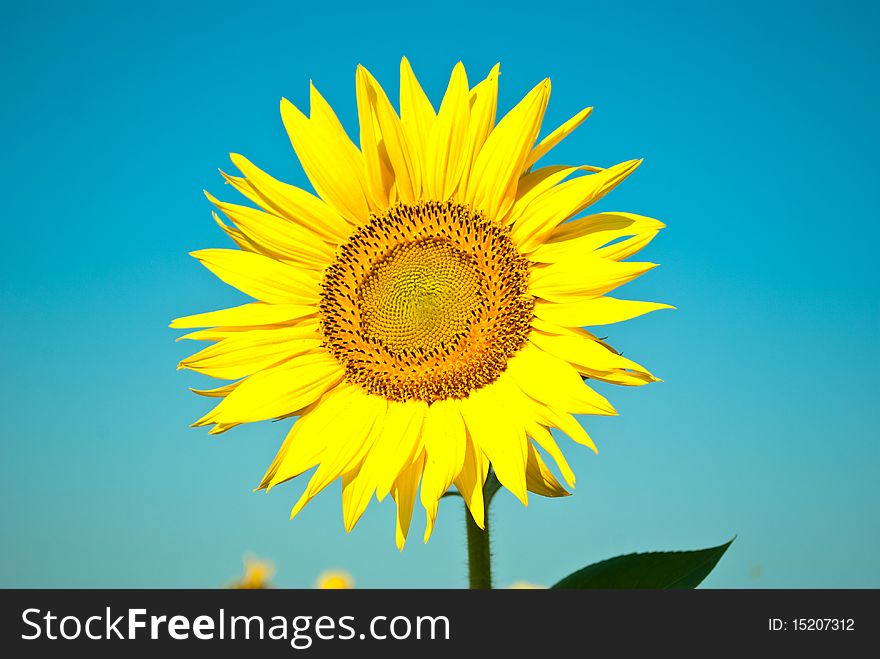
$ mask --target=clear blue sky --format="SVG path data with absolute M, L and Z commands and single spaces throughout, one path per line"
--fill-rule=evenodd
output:
M 645 165 L 598 208 L 651 214 L 669 225 L 645 255 L 663 265 L 625 289 L 626 297 L 665 301 L 679 308 L 606 329 L 613 343 L 666 381 L 638 389 L 604 387 L 621 417 L 586 421 L 601 454 L 566 443 L 579 483 L 574 497 L 522 506 L 505 492 L 497 497 L 494 515 L 498 584 L 522 579 L 545 584 L 589 562 L 635 550 L 709 547 L 739 535 L 707 587 L 880 586 L 880 435 L 876 247 L 878 239 L 877 5 L 869 2 L 587 3 L 252 3 L 17 3 L 3 8 L 0 55 L 4 255 L 0 265 L 2 363 L 0 451 L 1 586 L 216 586 L 237 575 L 245 551 L 274 560 L 280 586 L 308 586 L 323 568 L 346 567 L 362 586 L 464 586 L 463 516 L 459 502 L 445 500 L 432 542 L 421 545 L 422 513 L 403 555 L 394 548 L 392 504 L 374 505 L 351 536 L 343 532 L 338 486 L 313 501 L 293 524 L 286 517 L 302 486 L 290 483 L 266 495 L 252 492 L 286 431 L 286 424 L 263 423 L 215 438 L 188 426 L 208 405 L 186 390 L 203 382 L 174 366 L 193 346 L 173 343 L 172 317 L 235 304 L 241 299 L 186 256 L 189 250 L 228 245 L 212 220 L 202 187 L 230 197 L 217 172 L 238 151 L 283 179 L 307 186 L 283 132 L 277 105 L 283 95 L 305 108 L 312 78 L 355 134 L 354 72 L 363 62 L 396 97 L 399 58 L 407 54 L 432 99 L 439 100 L 451 67 L 461 58 L 475 79 L 500 60 L 503 109 L 547 74 L 554 82 L 546 126 L 553 127 L 585 105 L 595 105 L 593 117 L 553 153 L 558 161 L 604 165 L 643 156 Z

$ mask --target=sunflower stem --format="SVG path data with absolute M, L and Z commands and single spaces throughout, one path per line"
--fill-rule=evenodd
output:
M 484 529 L 480 528 L 475 521 L 469 509 L 465 505 L 466 528 L 468 552 L 468 565 L 469 585 L 470 589 L 492 589 L 489 505 L 500 484 L 491 469 L 483 489 L 483 505 Z

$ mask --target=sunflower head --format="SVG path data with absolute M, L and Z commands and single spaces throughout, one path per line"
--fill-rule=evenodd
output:
M 184 337 L 212 343 L 179 365 L 230 383 L 198 393 L 221 401 L 195 424 L 218 434 L 245 422 L 297 417 L 259 487 L 264 489 L 313 471 L 292 516 L 330 483 L 342 479 L 344 527 L 352 529 L 374 495 L 380 500 L 390 494 L 397 503 L 397 544 L 404 545 L 417 495 L 426 509 L 426 541 L 432 532 L 440 497 L 454 484 L 480 527 L 484 522 L 483 487 L 491 467 L 504 486 L 526 504 L 529 491 L 544 496 L 568 495 L 541 456 L 549 455 L 570 487 L 575 478 L 552 434 L 553 428 L 596 450 L 574 414 L 616 414 L 609 402 L 585 383 L 586 379 L 637 387 L 657 378 L 583 328 L 623 321 L 668 305 L 617 299 L 606 294 L 656 265 L 628 260 L 664 227 L 659 221 L 628 213 L 582 214 L 638 167 L 637 159 L 606 168 L 587 165 L 536 167 L 537 162 L 591 114 L 589 107 L 537 141 L 550 92 L 549 80 L 542 81 L 496 123 L 498 66 L 472 87 L 461 64 L 455 66 L 439 108 L 434 109 L 405 58 L 401 64 L 399 113 L 370 73 L 358 66 L 356 81 L 360 144 L 352 143 L 330 106 L 312 85 L 308 116 L 283 99 L 280 110 L 289 138 L 315 194 L 276 180 L 238 154 L 231 157 L 240 174 L 223 176 L 251 205 L 230 204 L 207 195 L 223 216 L 213 216 L 238 249 L 205 249 L 192 254 L 217 276 L 253 299 L 241 306 L 177 319 L 171 327 L 198 329 Z
M 237 589 L 266 589 L 271 588 L 271 579 L 274 575 L 275 571 L 275 567 L 271 562 L 259 559 L 251 555 L 246 555 L 243 560 L 244 566 L 244 575 L 232 583 L 228 588 Z
M 322 331 L 327 349 L 345 366 L 347 380 L 361 385 L 365 390 L 398 402 L 417 400 L 432 403 L 449 398 L 466 398 L 470 391 L 491 384 L 505 368 L 507 361 L 527 342 L 535 301 L 528 291 L 528 260 L 515 249 L 507 230 L 464 205 L 451 201 L 396 204 L 361 228 L 339 249 L 336 261 L 327 270 L 323 278 L 320 311 Z
M 344 590 L 349 589 L 354 589 L 355 585 L 353 577 L 347 572 L 343 570 L 327 570 L 319 575 L 315 583 L 316 589 L 340 589 Z

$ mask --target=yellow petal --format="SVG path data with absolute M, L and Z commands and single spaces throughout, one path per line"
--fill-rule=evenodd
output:
M 470 107 L 468 132 L 464 148 L 466 153 L 465 166 L 459 185 L 461 190 L 465 191 L 470 175 L 470 170 L 495 123 L 497 106 L 498 80 L 500 64 L 496 64 L 491 70 L 488 76 L 471 90 L 469 96 L 469 103 Z
M 549 469 L 547 468 L 540 455 L 531 442 L 527 442 L 528 453 L 528 457 L 526 469 L 526 479 L 528 490 L 541 496 L 550 497 L 562 497 L 569 496 L 570 493 L 563 488 Z
M 587 433 L 583 427 L 572 414 L 561 411 L 553 407 L 544 406 L 539 412 L 542 421 L 545 425 L 558 428 L 567 435 L 574 441 L 585 446 L 597 453 L 599 453 L 592 439 Z
M 240 381 L 236 381 L 213 389 L 198 389 L 190 388 L 192 392 L 205 397 L 225 397 L 235 389 L 240 383 Z
M 633 254 L 649 242 L 666 225 L 654 219 L 629 213 L 605 213 L 584 217 L 562 224 L 550 234 L 546 242 L 534 250 L 529 256 L 532 261 L 550 263 L 568 259 L 575 260 L 593 255 L 615 260 L 620 260 Z M 632 235 L 633 239 L 620 241 L 621 239 Z
M 622 386 L 643 386 L 651 383 L 663 381 L 650 374 L 644 374 L 640 372 L 614 371 L 603 372 L 594 370 L 579 364 L 573 364 L 578 371 L 587 378 Z
M 660 303 L 624 300 L 605 296 L 589 299 L 584 299 L 562 304 L 537 300 L 534 313 L 538 318 L 567 327 L 579 327 L 611 324 L 628 320 L 661 309 L 674 309 L 669 305 Z
M 342 480 L 342 494 L 343 524 L 346 532 L 350 532 L 354 527 L 364 512 L 371 498 L 366 497 L 359 501 L 355 501 L 354 495 L 362 463 L 343 475 Z M 360 503 L 360 507 L 355 506 Z
M 504 372 L 493 385 L 499 392 L 499 397 L 507 402 L 505 416 L 510 419 L 517 428 L 521 428 L 554 458 L 568 484 L 573 488 L 575 481 L 575 476 L 562 453 L 547 429 L 539 423 L 543 421 L 548 424 L 546 410 L 546 406 L 528 395 L 517 385 L 515 380 L 509 372 Z
M 439 499 L 425 503 L 424 499 L 422 502 L 426 511 L 426 526 L 423 538 L 424 543 L 427 543 L 432 534 L 438 512 L 439 504 Z M 424 482 L 424 472 L 423 474 L 423 484 Z
M 638 252 L 648 244 L 657 234 L 657 232 L 643 233 L 607 246 L 601 248 L 593 252 L 598 256 L 606 259 L 621 260 L 627 258 Z
M 541 141 L 530 153 L 523 168 L 528 169 L 579 126 L 591 113 L 593 109 L 591 106 L 582 110 L 559 127 Z
M 483 488 L 488 474 L 489 462 L 481 450 L 474 443 L 469 435 L 466 444 L 465 457 L 462 469 L 454 483 L 468 508 L 473 519 L 480 528 L 485 529 L 485 507 L 483 495 Z
M 241 425 L 240 424 L 233 423 L 228 424 L 217 424 L 208 431 L 208 434 L 215 435 L 223 433 L 239 425 Z
M 557 226 L 601 198 L 615 187 L 638 167 L 642 160 L 631 160 L 593 174 L 582 176 L 560 184 L 543 193 L 528 205 L 513 226 L 511 236 L 521 251 L 528 253 L 544 242 Z
M 341 475 L 351 470 L 362 461 L 365 456 L 371 449 L 377 437 L 377 433 L 373 432 L 375 425 L 384 418 L 387 407 L 386 401 L 381 397 L 369 394 L 357 387 L 349 398 L 349 403 L 344 414 L 339 415 L 324 429 L 326 447 L 319 467 L 313 476 L 308 487 L 310 492 L 315 494 Z
M 321 199 L 304 190 L 277 180 L 256 166 L 243 156 L 233 153 L 229 155 L 233 163 L 246 178 L 234 177 L 223 174 L 224 178 L 240 192 L 254 203 L 311 231 L 323 239 L 335 245 L 345 240 L 352 231 L 352 223 L 347 220 L 334 208 Z
M 436 517 L 439 499 L 449 488 L 462 469 L 466 450 L 466 432 L 463 420 L 456 401 L 448 399 L 435 402 L 428 409 L 423 433 L 426 456 L 420 496 L 427 515 L 425 542 L 430 537 Z
M 393 450 L 394 440 L 399 440 L 407 433 L 415 406 L 408 406 L 398 403 L 389 403 L 384 417 L 378 420 L 373 429 L 373 446 L 360 465 L 343 484 L 343 497 L 344 519 L 346 530 L 350 531 L 363 513 L 377 488 L 378 483 L 383 474 L 384 458 L 389 449 Z M 399 475 L 400 467 L 392 477 Z M 406 466 L 410 463 L 408 459 L 403 461 Z
M 208 347 L 181 361 L 178 368 L 184 368 L 216 378 L 232 380 L 244 377 L 295 356 L 305 354 L 321 345 L 322 340 L 315 330 L 305 327 L 245 331 Z
M 367 168 L 367 175 L 377 199 L 381 199 L 386 207 L 391 196 L 389 182 L 396 186 L 397 200 L 403 203 L 410 203 L 416 200 L 421 190 L 420 172 L 417 159 L 412 156 L 401 121 L 379 83 L 363 66 L 357 66 L 357 99 L 361 130 L 361 146 Z
M 531 344 L 527 344 L 512 358 L 508 361 L 508 371 L 516 383 L 526 394 L 545 405 L 569 412 L 586 414 L 615 415 L 616 411 L 606 399 L 583 383 L 582 379 L 568 363 L 541 350 Z
M 428 409 L 423 432 L 425 449 L 427 453 L 427 463 L 439 467 L 439 487 L 434 493 L 438 497 L 447 490 L 461 469 L 464 459 L 466 433 L 464 423 L 457 403 L 451 399 L 436 401 Z
M 639 364 L 620 355 L 616 352 L 608 349 L 607 345 L 593 339 L 588 333 L 581 330 L 564 330 L 562 334 L 547 333 L 536 329 L 531 333 L 529 338 L 537 347 L 570 363 L 582 374 L 602 380 L 620 380 L 624 383 L 636 386 L 656 381 L 649 371 Z
M 431 501 L 435 501 L 446 492 L 461 469 L 464 460 L 465 444 L 465 427 L 456 403 L 449 399 L 435 402 L 428 409 L 423 430 L 425 451 L 427 455 L 425 466 L 426 475 L 422 487 L 422 500 L 427 509 Z
M 293 520 L 301 511 L 312 499 L 315 495 L 310 494 L 307 489 L 301 496 L 297 502 L 292 509 L 290 515 L 290 519 Z
M 570 487 L 574 487 L 576 481 L 575 475 L 557 444 L 547 428 L 534 421 L 532 421 L 527 428 L 527 434 L 553 458 L 567 483 Z
M 581 374 L 589 378 L 626 386 L 641 386 L 649 383 L 661 381 L 642 366 L 624 357 L 609 344 L 582 328 L 568 328 L 534 317 L 532 321 L 533 332 L 529 337 L 538 347 L 567 361 Z
M 244 206 L 221 202 L 205 191 L 206 197 L 238 227 L 248 239 L 261 247 L 264 254 L 292 261 L 297 265 L 314 269 L 322 269 L 333 261 L 335 250 L 311 231 L 275 215 Z
M 381 128 L 373 108 L 375 104 L 375 93 L 372 99 L 367 88 L 365 68 L 358 66 L 356 77 L 357 103 L 360 131 L 360 143 L 365 167 L 368 198 L 373 208 L 386 208 L 396 200 L 396 193 L 394 175 L 385 146 Z
M 367 508 L 375 491 L 375 485 L 369 474 L 364 472 L 365 460 L 351 471 L 343 476 L 343 500 L 343 519 L 344 527 L 348 533 L 353 529 Z
M 306 316 L 315 312 L 315 307 L 308 305 L 292 305 L 280 304 L 274 305 L 257 302 L 226 309 L 187 316 L 175 319 L 170 324 L 170 328 L 189 328 L 219 326 L 249 326 L 268 325 L 282 323 Z
M 413 509 L 425 458 L 423 450 L 413 463 L 400 472 L 393 485 L 392 494 L 397 505 L 396 526 L 396 543 L 399 550 L 403 550 L 411 521 Z
M 209 423 L 245 423 L 286 416 L 307 406 L 340 381 L 344 375 L 344 370 L 334 358 L 323 352 L 315 354 L 309 354 L 295 358 L 272 368 L 256 373 L 245 380 L 210 413 L 198 421 L 199 426 Z
M 251 252 L 264 254 L 263 250 L 236 227 L 227 225 L 219 216 L 216 212 L 212 211 L 212 217 L 218 225 L 233 241 L 240 250 Z
M 364 162 L 361 154 L 348 138 L 330 107 L 312 86 L 311 102 L 312 112 L 310 120 L 286 99 L 282 99 L 281 106 L 282 118 L 292 145 L 308 177 L 318 194 L 326 201 L 334 206 L 340 214 L 353 222 L 361 224 L 369 220 L 370 207 L 368 202 Z
M 464 149 L 467 139 L 470 109 L 468 98 L 469 93 L 466 73 L 463 65 L 460 61 L 454 68 L 436 120 L 429 136 L 423 171 L 423 196 L 427 198 L 442 201 L 449 199 L 455 191 L 466 165 L 466 155 Z
M 460 401 L 460 407 L 469 434 L 475 446 L 482 450 L 491 463 L 500 482 L 527 506 L 527 497 L 525 471 L 527 456 L 527 439 L 523 428 L 515 423 L 513 414 L 505 398 L 494 384 L 471 392 L 469 397 Z
M 538 134 L 550 92 L 549 78 L 538 84 L 500 121 L 487 138 L 472 168 L 464 199 L 475 208 L 482 210 L 492 219 L 499 219 L 505 216 L 515 199 L 518 180 L 524 168 L 524 164 Z
M 319 322 L 316 314 L 312 312 L 310 316 L 280 324 L 249 326 L 222 326 L 194 331 L 177 338 L 176 341 L 187 340 L 210 341 L 220 341 L 231 338 L 240 337 L 246 333 L 260 330 L 301 328 L 305 333 L 301 336 L 318 337 Z
M 654 268 L 657 264 L 646 262 L 620 262 L 594 257 L 580 260 L 568 260 L 533 268 L 529 286 L 530 293 L 545 300 L 561 303 L 575 301 L 584 298 L 594 298 L 604 294 L 632 280 Z
M 427 410 L 427 405 L 421 401 L 408 401 L 404 403 L 388 400 L 388 407 L 381 424 L 377 429 L 378 435 L 372 448 L 365 458 L 358 477 L 353 486 L 352 500 L 354 508 L 359 508 L 375 491 L 380 501 L 389 493 L 398 474 L 415 459 L 422 448 L 423 442 L 421 430 Z
M 418 160 L 420 171 L 424 169 L 425 158 L 429 137 L 436 119 L 436 114 L 430 102 L 419 83 L 406 57 L 401 59 L 400 72 L 400 117 L 413 157 Z
M 237 250 L 217 249 L 206 249 L 190 253 L 220 279 L 244 293 L 261 301 L 269 303 L 301 305 L 318 304 L 318 281 L 313 277 L 309 277 L 300 270 L 262 255 Z
M 422 429 L 427 413 L 427 403 L 411 400 L 404 403 L 389 403 L 388 411 L 380 440 L 376 443 L 373 453 L 370 457 L 373 463 L 372 467 L 376 484 L 376 494 L 379 501 L 389 494 L 397 475 L 416 458 L 423 448 L 424 439 Z
M 344 414 L 357 387 L 342 382 L 335 387 L 331 388 L 305 409 L 292 427 L 261 483 L 260 488 L 268 489 L 296 477 L 318 464 L 327 446 L 327 435 L 325 431 L 334 419 Z
M 559 184 L 568 177 L 580 171 L 590 171 L 594 169 L 586 166 L 575 167 L 569 166 L 548 166 L 529 173 L 520 178 L 517 185 L 516 196 L 514 203 L 505 217 L 499 220 L 504 224 L 510 224 L 515 223 L 535 200 Z
M 291 513 L 291 518 L 297 514 L 306 504 L 336 479 L 358 467 L 363 456 L 370 448 L 369 440 L 373 426 L 382 413 L 384 402 L 377 397 L 367 395 L 357 388 L 348 398 L 349 404 L 344 413 L 333 416 L 324 428 L 324 447 L 321 453 L 320 465 L 311 478 L 305 491 Z

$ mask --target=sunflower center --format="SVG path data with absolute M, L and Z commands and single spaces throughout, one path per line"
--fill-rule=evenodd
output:
M 361 286 L 361 321 L 365 336 L 371 337 L 394 352 L 437 350 L 456 341 L 467 332 L 469 324 L 480 305 L 480 274 L 472 257 L 445 241 L 431 239 L 397 246 L 387 257 L 376 265 Z
M 336 260 L 327 270 L 322 283 L 321 322 L 325 348 L 345 366 L 347 379 L 373 393 L 398 401 L 417 399 L 429 402 L 452 397 L 465 398 L 471 391 L 493 382 L 505 370 L 508 359 L 526 343 L 535 299 L 528 294 L 528 262 L 514 247 L 507 229 L 465 206 L 449 201 L 396 205 L 361 228 L 339 249 Z

